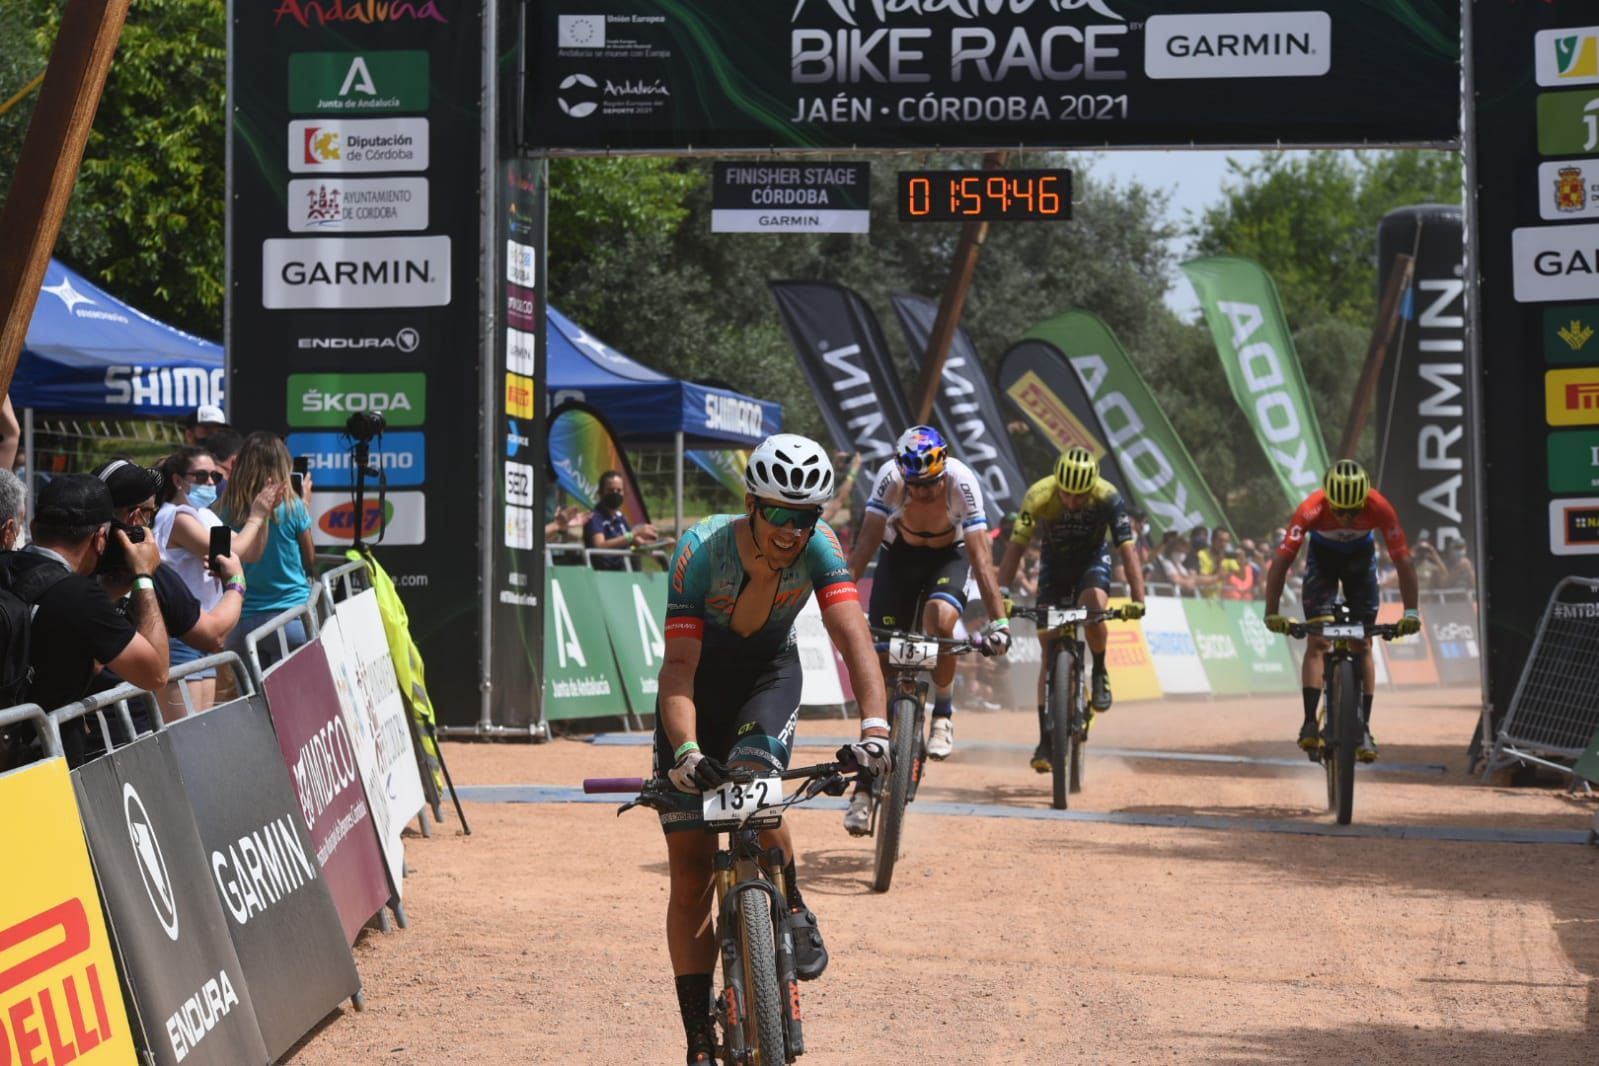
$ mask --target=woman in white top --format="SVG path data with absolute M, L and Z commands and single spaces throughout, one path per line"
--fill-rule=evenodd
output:
M 224 523 L 210 508 L 216 497 L 223 475 L 212 456 L 202 449 L 184 446 L 157 465 L 163 481 L 157 497 L 159 507 L 152 527 L 164 561 L 177 571 L 205 613 L 212 610 L 224 594 L 224 586 L 206 567 L 211 528 Z M 254 499 L 250 515 L 243 528 L 232 535 L 232 551 L 243 563 L 258 560 L 266 542 L 266 517 L 280 501 L 284 485 L 271 483 Z M 187 677 L 192 705 L 198 712 L 214 705 L 217 675 L 214 669 Z M 210 653 L 185 644 L 174 636 L 169 638 L 171 666 L 176 667 Z

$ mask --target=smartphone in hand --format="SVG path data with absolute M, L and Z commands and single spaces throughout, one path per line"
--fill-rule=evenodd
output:
M 291 486 L 294 493 L 297 497 L 304 498 L 304 477 L 309 471 L 309 456 L 302 455 L 294 457 L 292 461 Z
M 232 531 L 226 524 L 220 524 L 211 528 L 209 532 L 208 562 L 212 569 L 215 569 L 217 557 L 231 555 L 231 543 Z

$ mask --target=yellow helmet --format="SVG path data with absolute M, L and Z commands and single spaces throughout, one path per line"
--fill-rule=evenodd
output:
M 1061 454 L 1055 466 L 1055 477 L 1060 490 L 1072 495 L 1080 495 L 1089 492 L 1095 485 L 1099 472 L 1098 460 L 1084 447 L 1074 446 Z
M 1324 480 L 1324 491 L 1327 501 L 1333 508 L 1341 510 L 1358 510 L 1364 507 L 1371 489 L 1370 477 L 1362 466 L 1353 460 L 1344 459 L 1336 462 L 1328 471 Z

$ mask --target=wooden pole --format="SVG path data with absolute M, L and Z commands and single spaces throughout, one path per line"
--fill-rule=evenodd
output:
M 984 222 L 968 222 L 963 224 L 962 232 L 953 257 L 951 270 L 930 335 L 915 393 L 913 416 L 917 423 L 926 423 L 930 418 L 942 372 L 954 334 L 960 319 L 982 245 L 986 239 L 988 224 Z M 982 162 L 985 169 L 996 170 L 1004 166 L 1008 158 L 1008 152 L 986 153 Z
M 1395 254 L 1394 263 L 1379 308 L 1378 319 L 1369 344 L 1363 369 L 1359 379 L 1337 458 L 1352 458 L 1366 421 L 1386 354 L 1396 330 L 1404 294 L 1409 290 L 1414 271 L 1415 259 L 1410 254 Z
M 21 151 L 13 181 L 0 214 L 0 310 L 0 396 L 8 390 L 66 210 L 130 0 L 69 0 L 44 78 L 42 90 Z

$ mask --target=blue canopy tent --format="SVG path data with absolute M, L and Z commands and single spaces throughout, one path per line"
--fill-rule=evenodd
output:
M 781 429 L 783 406 L 728 390 L 673 378 L 642 365 L 588 333 L 554 308 L 547 308 L 547 372 L 552 407 L 567 399 L 583 400 L 601 411 L 622 441 L 648 445 L 674 445 L 676 462 L 675 475 L 677 529 L 681 530 L 685 447 L 748 448 Z

